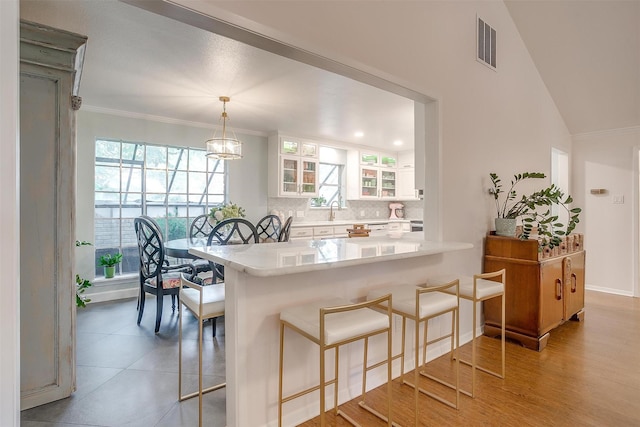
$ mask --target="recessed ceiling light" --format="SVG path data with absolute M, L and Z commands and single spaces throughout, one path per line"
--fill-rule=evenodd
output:
M 403 141 L 399 140 L 395 140 L 394 142 L 393 140 L 393 145 L 395 146 L 399 146 L 403 145 Z
M 356 131 L 354 134 L 354 136 L 359 138 L 364 136 L 364 132 L 360 131 Z

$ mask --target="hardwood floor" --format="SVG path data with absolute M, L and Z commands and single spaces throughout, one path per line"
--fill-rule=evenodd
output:
M 546 348 L 541 352 L 530 350 L 513 343 L 507 343 L 506 376 L 504 380 L 479 372 L 475 400 L 461 394 L 460 410 L 452 409 L 421 394 L 419 402 L 418 426 L 640 426 L 640 299 L 586 291 L 584 322 L 568 322 L 552 331 Z M 413 403 L 413 390 L 395 379 L 393 390 L 393 420 L 403 426 L 414 426 Z M 479 342 L 481 364 L 497 368 L 499 364 L 499 340 L 482 337 Z M 380 426 L 387 425 L 358 407 L 357 399 L 343 405 L 341 409 L 364 426 Z M 367 394 L 367 402 L 384 413 L 385 388 L 379 388 Z M 427 365 L 441 374 L 450 372 L 451 363 L 446 355 Z M 470 388 L 470 368 L 461 365 L 461 387 Z M 328 411 L 328 425 L 347 426 L 348 422 Z M 304 427 L 319 426 L 319 417 L 304 423 Z M 434 385 L 425 379 L 421 386 L 434 390 Z M 470 344 L 463 346 L 463 355 L 470 352 Z

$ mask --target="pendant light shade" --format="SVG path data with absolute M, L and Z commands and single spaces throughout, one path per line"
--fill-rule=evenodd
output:
M 222 122 L 222 133 L 220 137 L 216 136 L 217 130 L 212 139 L 206 140 L 206 156 L 215 159 L 229 160 L 242 158 L 242 144 L 237 138 L 233 130 L 227 128 L 227 124 L 228 116 L 226 112 L 226 103 L 230 101 L 230 98 L 226 96 L 222 96 L 218 99 L 223 102 L 223 111 L 219 120 Z M 230 135 L 226 134 L 230 131 Z

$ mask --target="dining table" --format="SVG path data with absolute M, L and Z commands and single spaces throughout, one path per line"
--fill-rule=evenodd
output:
M 170 240 L 164 243 L 165 253 L 168 256 L 181 259 L 200 259 L 199 257 L 189 252 L 189 249 L 193 247 L 200 247 L 207 246 L 207 237 L 200 237 L 198 238 L 182 238 Z

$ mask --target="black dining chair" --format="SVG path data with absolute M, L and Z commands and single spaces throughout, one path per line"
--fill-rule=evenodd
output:
M 203 214 L 196 217 L 192 222 L 190 226 L 189 235 L 190 239 L 207 238 L 214 227 L 209 221 L 209 214 Z
M 278 237 L 278 242 L 287 242 L 289 241 L 290 233 L 290 229 L 293 218 L 292 216 L 289 216 L 282 227 L 281 231 Z
M 217 245 L 240 244 L 259 243 L 258 233 L 253 224 L 244 218 L 230 218 L 222 221 L 217 224 L 209 235 L 207 242 L 207 246 Z M 209 261 L 212 271 L 214 271 L 214 283 L 218 280 L 224 280 L 224 267 L 213 262 Z
M 179 293 L 181 282 L 181 273 L 186 272 L 190 273 L 190 277 L 195 276 L 196 272 L 195 266 L 190 263 L 170 266 L 166 260 L 162 234 L 158 225 L 153 219 L 147 216 L 141 216 L 134 219 L 134 226 L 136 234 L 140 260 L 139 275 L 140 289 L 137 324 L 140 324 L 144 310 L 146 292 L 156 296 L 156 312 L 155 333 L 158 333 L 161 321 L 163 305 L 163 295 L 172 295 L 172 309 L 175 313 L 175 300 Z
M 271 214 L 265 216 L 257 223 L 256 228 L 258 234 L 259 242 L 262 243 L 277 242 L 282 228 L 282 223 L 279 216 Z
M 189 234 L 192 244 L 196 239 L 206 239 L 214 228 L 209 221 L 209 214 L 203 214 L 196 217 L 190 225 Z M 196 266 L 197 273 L 201 273 L 211 271 L 211 267 L 208 261 L 200 259 L 197 259 L 192 262 Z
M 207 246 L 234 244 L 244 244 L 259 243 L 258 234 L 256 229 L 252 223 L 245 219 L 241 218 L 230 218 L 222 221 L 217 224 L 209 235 L 207 242 Z M 224 266 L 215 263 L 209 260 L 213 273 L 212 284 L 220 283 L 224 281 Z M 215 336 L 216 326 L 216 317 L 212 318 L 213 336 Z

